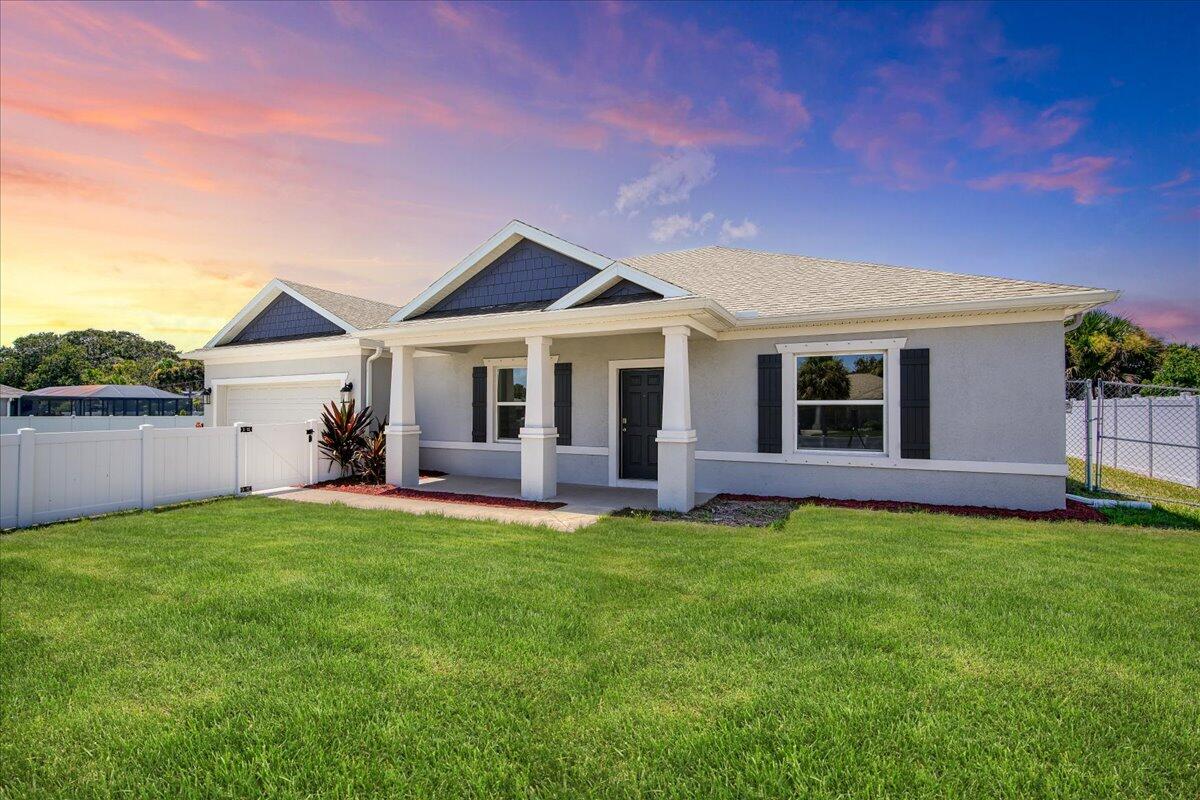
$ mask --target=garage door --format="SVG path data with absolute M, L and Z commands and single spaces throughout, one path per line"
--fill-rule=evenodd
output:
M 322 406 L 339 398 L 340 381 L 324 382 L 280 384 L 252 384 L 227 387 L 226 414 L 227 425 L 239 422 L 262 425 L 280 423 L 301 422 L 311 419 L 320 419 Z

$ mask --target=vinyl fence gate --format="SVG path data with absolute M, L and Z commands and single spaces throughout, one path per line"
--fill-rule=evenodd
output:
M 1066 446 L 1070 476 L 1089 489 L 1109 489 L 1129 494 L 1128 482 L 1117 488 L 1123 473 L 1131 473 L 1200 489 L 1200 389 L 1109 381 L 1069 380 L 1066 384 L 1067 439 Z

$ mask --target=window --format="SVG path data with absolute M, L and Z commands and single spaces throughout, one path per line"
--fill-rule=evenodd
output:
M 885 422 L 885 352 L 861 352 L 841 354 L 798 355 L 795 360 L 796 444 L 797 450 L 848 450 L 882 452 L 886 450 Z
M 500 440 L 515 440 L 519 438 L 520 429 L 524 426 L 527 376 L 527 371 L 525 367 L 496 368 L 495 404 L 496 408 L 495 439 Z

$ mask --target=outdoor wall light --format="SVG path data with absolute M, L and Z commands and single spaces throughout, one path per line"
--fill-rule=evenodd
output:
M 348 403 L 352 397 L 353 387 L 353 383 L 348 381 L 341 387 L 340 391 L 341 401 L 344 403 Z
M 212 399 L 212 387 L 205 387 L 200 393 L 202 400 L 202 404 L 205 406 L 211 405 Z

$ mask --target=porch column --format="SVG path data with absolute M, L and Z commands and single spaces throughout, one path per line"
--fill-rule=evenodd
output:
M 419 485 L 419 446 L 420 430 L 415 418 L 414 346 L 394 346 L 389 348 L 391 353 L 390 405 L 386 433 L 386 481 L 396 486 L 415 487 Z
M 519 433 L 521 441 L 521 491 L 523 499 L 544 500 L 555 496 L 557 492 L 556 448 L 558 431 L 554 426 L 554 372 L 550 357 L 551 338 L 536 336 L 527 338 L 527 372 L 525 422 Z
M 658 445 L 658 507 L 662 510 L 685 512 L 694 508 L 695 456 L 696 431 L 692 427 L 688 341 L 691 330 L 685 326 L 664 327 L 664 365 L 662 426 L 656 438 Z

